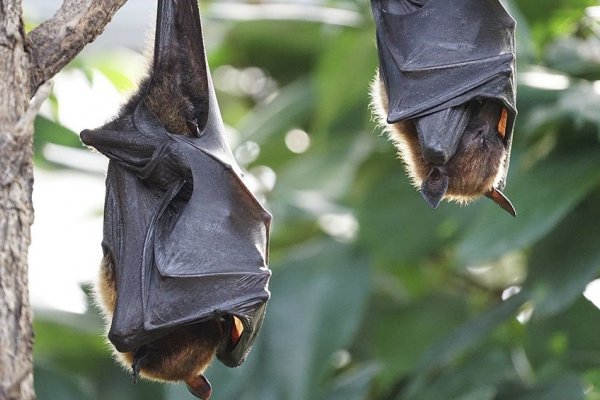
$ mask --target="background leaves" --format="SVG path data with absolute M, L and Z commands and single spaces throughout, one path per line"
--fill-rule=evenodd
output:
M 228 20 L 219 13 L 220 2 L 202 3 L 210 60 L 221 109 L 236 153 L 257 146 L 259 151 L 243 163 L 274 216 L 271 256 L 273 298 L 259 339 L 245 365 L 231 371 L 216 362 L 207 373 L 214 387 L 214 399 L 309 400 L 367 399 L 490 400 L 600 399 L 600 313 L 582 293 L 600 272 L 600 43 L 596 0 L 514 0 L 505 2 L 519 23 L 519 110 L 507 193 L 519 212 L 515 220 L 485 199 L 465 208 L 445 203 L 433 212 L 410 185 L 392 147 L 373 124 L 368 108 L 368 87 L 377 64 L 373 25 L 367 0 L 283 2 L 278 6 L 316 7 L 322 16 L 332 9 L 349 12 L 356 24 L 300 18 L 296 20 Z M 101 323 L 91 307 L 86 315 L 41 311 L 36 314 L 36 388 L 39 399 L 174 399 L 191 398 L 185 387 L 143 383 L 133 386 L 126 373 L 113 363 L 103 341 Z M 63 168 L 43 155 L 47 144 L 80 147 L 77 137 L 58 120 L 61 98 L 54 98 L 50 112 L 36 122 L 36 158 L 38 168 Z M 103 56 L 82 57 L 70 69 L 104 74 L 119 90 L 130 87 L 130 79 Z M 308 134 L 309 146 L 304 152 L 292 152 L 289 143 L 293 129 Z M 272 2 L 238 2 L 267 11 Z M 269 191 L 267 175 L 274 179 L 274 189 Z

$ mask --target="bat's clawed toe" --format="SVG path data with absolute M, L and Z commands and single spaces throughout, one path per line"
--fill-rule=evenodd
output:
M 203 400 L 208 400 L 212 393 L 212 388 L 210 383 L 207 379 L 203 374 L 199 374 L 186 380 L 186 385 L 191 394 Z
M 493 201 L 499 206 L 507 212 L 514 217 L 516 217 L 516 211 L 513 205 L 509 199 L 499 190 L 493 187 L 490 191 L 484 195 L 489 198 Z
M 134 384 L 136 384 L 140 376 L 144 361 L 148 355 L 148 351 L 146 346 L 143 346 L 134 352 L 133 358 L 133 362 L 131 367 L 132 369 L 132 380 Z

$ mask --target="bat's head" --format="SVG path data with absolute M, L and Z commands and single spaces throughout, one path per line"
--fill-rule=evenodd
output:
M 427 174 L 421 178 L 421 193 L 429 205 L 435 208 L 443 198 L 465 203 L 484 195 L 490 198 L 512 215 L 516 215 L 514 209 L 508 200 L 497 187 L 507 155 L 507 147 L 504 139 L 507 113 L 504 107 L 494 101 L 485 100 L 481 101 L 472 101 L 469 105 L 453 108 L 448 112 L 442 111 L 444 115 L 463 114 L 457 118 L 463 118 L 467 115 L 468 122 L 463 131 L 446 132 L 446 137 L 458 136 L 455 152 L 434 151 L 438 147 L 438 141 L 432 139 L 427 141 L 427 133 L 422 133 L 419 128 L 424 124 L 416 120 L 417 134 L 420 140 L 422 159 L 426 163 Z M 452 118 L 448 118 L 450 130 L 455 126 Z M 440 127 L 443 121 L 435 126 Z M 441 158 L 440 153 L 446 156 Z
M 116 357 L 126 369 L 132 368 L 134 382 L 140 377 L 151 380 L 160 381 L 184 381 L 191 394 L 201 399 L 209 399 L 212 391 L 210 384 L 204 373 L 216 355 L 221 359 L 223 354 L 235 354 L 236 350 L 244 346 L 247 330 L 241 320 L 234 316 L 229 315 L 224 317 L 183 326 L 170 330 L 162 336 L 137 347 L 134 351 L 122 352 L 115 351 Z M 243 359 L 235 364 L 235 367 L 241 363 Z
M 503 177 L 505 161 L 508 155 L 508 148 L 506 137 L 507 112 L 503 105 L 491 99 L 474 100 L 466 104 L 441 110 L 428 115 L 391 124 L 387 124 L 388 104 L 387 95 L 382 81 L 377 77 L 372 86 L 372 106 L 379 123 L 387 130 L 392 141 L 396 147 L 414 186 L 420 190 L 424 199 L 432 208 L 436 208 L 443 199 L 466 204 L 482 196 L 490 198 L 513 216 L 515 215 L 514 207 L 499 189 L 499 184 Z

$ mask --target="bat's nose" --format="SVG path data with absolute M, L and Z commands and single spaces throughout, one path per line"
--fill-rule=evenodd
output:
M 446 152 L 442 146 L 433 146 L 429 146 L 422 149 L 423 157 L 429 162 L 435 165 L 444 165 L 448 161 L 450 157 L 447 151 Z

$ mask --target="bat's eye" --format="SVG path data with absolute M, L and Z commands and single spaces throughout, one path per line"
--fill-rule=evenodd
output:
M 473 140 L 475 140 L 481 137 L 481 136 L 484 132 L 484 129 L 483 128 L 479 128 L 477 131 L 476 135 L 473 138 Z
M 430 179 L 432 182 L 436 182 L 440 181 L 441 177 L 441 173 L 439 169 L 437 168 L 433 168 L 430 173 L 429 175 Z
M 505 139 L 508 114 L 507 110 L 503 106 L 497 128 L 499 136 L 503 139 Z
M 244 329 L 243 323 L 242 322 L 238 317 L 234 316 L 232 318 L 232 322 L 230 334 L 230 343 L 232 347 L 235 347 L 238 343 L 243 333 Z

